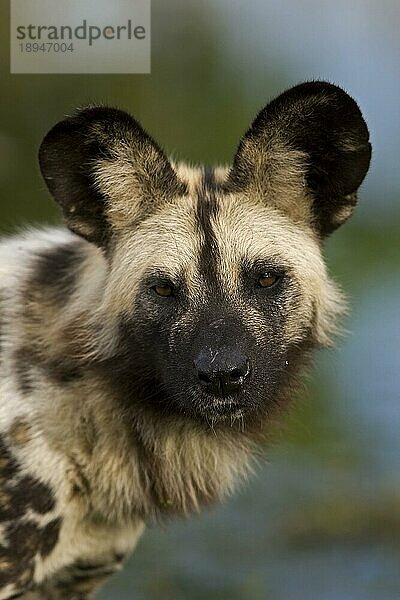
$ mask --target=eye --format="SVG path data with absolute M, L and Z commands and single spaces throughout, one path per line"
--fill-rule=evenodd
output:
M 279 280 L 280 279 L 280 275 L 272 273 L 265 273 L 259 277 L 258 282 L 261 288 L 270 288 L 276 284 Z
M 160 284 L 153 286 L 152 290 L 154 290 L 158 296 L 164 297 L 168 297 L 173 295 L 173 289 L 172 285 L 166 284 Z

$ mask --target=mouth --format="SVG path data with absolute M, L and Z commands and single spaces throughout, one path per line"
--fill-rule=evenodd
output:
M 249 398 L 245 398 L 243 394 L 232 394 L 220 395 L 207 393 L 200 389 L 193 388 L 189 388 L 186 393 L 181 390 L 178 394 L 175 390 L 172 392 L 168 392 L 166 396 L 170 407 L 175 409 L 181 414 L 192 417 L 197 420 L 199 419 L 207 424 L 225 421 L 232 423 L 237 420 L 243 421 L 252 411 L 252 405 Z
M 204 416 L 208 418 L 220 420 L 242 418 L 243 414 L 244 404 L 235 397 L 231 396 L 219 397 L 207 396 L 207 399 L 202 399 L 200 409 Z

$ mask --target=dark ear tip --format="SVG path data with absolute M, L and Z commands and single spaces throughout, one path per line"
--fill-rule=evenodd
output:
M 42 173 L 47 161 L 55 150 L 61 153 L 68 143 L 70 150 L 83 142 L 88 144 L 92 138 L 98 140 L 102 137 L 109 139 L 117 137 L 123 133 L 133 136 L 141 136 L 150 138 L 139 123 L 127 112 L 118 108 L 105 105 L 89 105 L 78 109 L 71 115 L 54 125 L 42 140 L 38 154 Z M 152 143 L 158 147 L 156 143 L 151 139 Z
M 42 143 L 46 140 L 51 140 L 53 136 L 57 136 L 64 133 L 76 130 L 96 122 L 107 122 L 120 121 L 130 122 L 134 121 L 133 117 L 126 112 L 118 108 L 104 105 L 91 105 L 89 106 L 85 106 L 76 110 L 69 116 L 67 116 L 52 127 L 45 137 Z
M 358 107 L 356 102 L 352 96 L 344 89 L 336 84 L 322 80 L 311 80 L 295 85 L 282 94 L 288 93 L 298 97 L 303 96 L 303 97 L 310 96 L 325 96 L 328 100 L 349 101 Z
M 296 90 L 298 92 L 302 91 L 307 94 L 312 93 L 324 93 L 337 94 L 341 95 L 344 94 L 347 96 L 349 95 L 343 88 L 338 85 L 325 80 L 310 80 L 308 81 L 302 82 L 292 87 L 288 91 L 292 90 Z
M 328 81 L 318 80 L 311 80 L 297 85 L 284 92 L 282 96 L 287 95 L 287 100 L 303 100 L 321 104 L 321 108 L 325 106 L 325 110 L 330 109 L 335 113 L 340 121 L 358 123 L 358 134 L 366 144 L 369 139 L 369 132 L 361 111 L 355 99 L 346 91 L 341 87 Z
M 318 80 L 314 80 L 301 83 L 288 89 L 273 99 L 256 117 L 246 135 L 250 136 L 256 136 L 267 127 L 269 123 L 275 120 L 280 124 L 282 117 L 286 118 L 286 127 L 295 128 L 300 136 L 303 129 L 310 129 L 314 125 L 316 131 L 322 122 L 326 131 L 332 131 L 347 130 L 357 137 L 360 146 L 367 144 L 369 140 L 369 131 L 357 102 L 347 92 L 337 85 L 326 81 Z
M 133 117 L 128 113 L 120 108 L 103 104 L 104 105 L 90 105 L 79 108 L 72 115 L 71 119 L 75 120 L 80 123 L 88 123 L 96 121 L 115 120 L 119 121 L 124 120 L 133 120 Z
M 121 109 L 104 105 L 91 105 L 77 109 L 72 115 L 68 116 L 54 125 L 48 132 L 43 139 L 39 147 L 38 154 L 39 163 L 41 171 L 46 180 L 45 170 L 48 163 L 54 159 L 56 154 L 63 153 L 68 146 L 70 151 L 75 146 L 81 143 L 82 139 L 89 141 L 92 127 L 97 123 L 105 128 L 109 128 L 116 123 L 125 128 L 133 128 L 137 131 L 140 127 L 133 117 Z

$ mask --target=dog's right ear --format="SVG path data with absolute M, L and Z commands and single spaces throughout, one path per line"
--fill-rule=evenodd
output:
M 323 81 L 311 81 L 296 86 L 284 92 L 267 105 L 258 115 L 240 142 L 226 186 L 230 192 L 242 191 L 275 207 L 297 221 L 304 221 L 312 226 L 321 239 L 326 237 L 349 218 L 356 203 L 358 189 L 368 171 L 371 155 L 368 128 L 356 103 L 346 92 L 337 86 Z
M 131 227 L 163 202 L 185 193 L 185 186 L 178 178 L 170 163 L 158 145 L 129 114 L 118 109 L 105 107 L 93 107 L 78 111 L 75 115 L 62 121 L 53 127 L 43 140 L 39 152 L 39 161 L 42 174 L 50 192 L 62 209 L 66 224 L 73 232 L 102 247 L 106 247 L 113 232 Z

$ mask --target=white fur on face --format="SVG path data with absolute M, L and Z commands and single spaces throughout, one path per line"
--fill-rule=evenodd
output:
M 329 278 L 318 241 L 311 228 L 298 225 L 280 211 L 274 208 L 250 201 L 246 198 L 232 195 L 221 200 L 218 212 L 213 224 L 220 251 L 220 276 L 231 295 L 238 295 L 239 266 L 245 257 L 250 262 L 256 262 L 260 260 L 269 261 L 288 268 L 300 290 L 300 297 L 296 297 L 296 310 L 287 313 L 286 329 L 290 341 L 296 341 L 296 336 L 312 323 L 312 318 L 316 319 L 315 337 L 317 342 L 324 345 L 329 342 L 331 334 L 335 332 L 337 317 L 343 312 L 345 305 L 341 292 Z
M 296 311 L 288 313 L 286 325 L 288 340 L 294 342 L 315 318 L 315 340 L 322 345 L 330 344 L 331 335 L 335 333 L 337 317 L 344 311 L 345 304 L 342 294 L 328 276 L 319 241 L 310 226 L 299 220 L 297 214 L 288 216 L 281 210 L 252 198 L 247 194 L 217 195 L 218 210 L 211 223 L 219 249 L 219 273 L 221 281 L 231 297 L 240 303 L 238 292 L 240 264 L 245 257 L 249 261 L 270 260 L 289 268 L 300 291 L 300 296 L 296 298 Z M 198 270 L 198 256 L 204 239 L 196 221 L 197 198 L 196 193 L 200 184 L 200 171 L 184 165 L 177 169 L 191 192 L 187 197 L 180 198 L 163 205 L 134 229 L 120 235 L 117 242 L 108 283 L 102 304 L 109 316 L 116 316 L 132 309 L 139 285 L 148 269 L 158 270 L 172 276 L 184 274 L 190 296 L 198 301 L 204 298 L 204 283 Z M 254 311 L 242 305 L 242 309 L 247 312 L 249 321 L 256 319 Z M 222 167 L 218 172 L 219 181 L 226 175 L 227 170 Z M 296 204 L 301 206 L 306 201 L 299 198 Z

